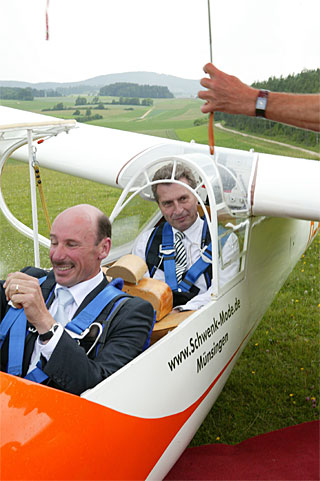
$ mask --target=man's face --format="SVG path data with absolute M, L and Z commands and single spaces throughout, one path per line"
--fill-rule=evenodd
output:
M 159 207 L 164 217 L 169 224 L 178 230 L 183 231 L 189 228 L 195 221 L 197 217 L 197 199 L 185 186 L 173 183 L 171 184 L 158 184 L 157 189 Z M 185 178 L 181 178 L 180 181 L 188 183 Z
M 71 209 L 59 215 L 53 223 L 50 236 L 51 240 L 50 254 L 50 258 L 56 280 L 60 284 L 67 287 L 70 287 L 93 277 L 99 272 L 101 260 L 107 256 L 111 246 L 111 241 L 109 238 L 103 239 L 100 243 L 96 245 L 96 241 L 97 231 L 95 219 L 87 215 L 76 213 Z

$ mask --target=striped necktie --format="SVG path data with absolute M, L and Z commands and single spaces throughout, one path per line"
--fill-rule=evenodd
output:
M 60 286 L 57 290 L 57 295 L 58 305 L 57 310 L 54 316 L 53 316 L 56 321 L 60 323 L 63 327 L 67 324 L 68 320 L 67 312 L 67 308 L 74 300 L 72 293 L 67 289 L 62 287 L 60 289 Z
M 183 273 L 185 272 L 187 265 L 187 260 L 186 251 L 182 240 L 185 236 L 186 235 L 182 232 L 178 231 L 175 234 L 175 247 L 176 255 L 175 253 L 176 274 L 178 285 L 180 281 L 181 281 Z

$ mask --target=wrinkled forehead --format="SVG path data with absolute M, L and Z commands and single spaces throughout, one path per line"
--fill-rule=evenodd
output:
M 71 239 L 75 239 L 87 238 L 90 236 L 96 237 L 97 231 L 97 221 L 96 217 L 88 214 L 88 213 L 70 209 L 63 212 L 57 216 L 52 225 L 51 232 L 51 236 L 66 238 Z
M 179 183 L 171 182 L 169 183 L 159 183 L 157 186 L 157 193 L 159 202 L 171 200 L 177 200 L 181 198 L 181 197 L 185 197 L 196 198 L 188 188 Z M 179 182 L 185 183 L 185 184 L 189 185 L 186 179 L 179 179 Z

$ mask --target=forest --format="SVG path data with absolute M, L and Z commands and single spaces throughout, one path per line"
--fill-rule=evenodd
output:
M 36 97 L 60 97 L 63 95 L 57 91 L 52 89 L 46 90 L 40 90 L 28 87 L 24 88 L 14 87 L 0 87 L 0 99 L 24 100 L 28 101 L 32 101 Z
M 172 98 L 175 96 L 169 91 L 168 87 L 153 85 L 141 85 L 133 83 L 122 82 L 118 82 L 100 88 L 99 95 L 102 96 L 128 97 L 145 98 Z

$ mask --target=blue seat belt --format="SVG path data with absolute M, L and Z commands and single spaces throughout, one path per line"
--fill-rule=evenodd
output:
M 184 292 L 188 292 L 198 279 L 204 272 L 208 268 L 208 264 L 212 262 L 212 255 L 211 242 L 207 247 L 202 253 L 198 260 L 193 264 L 187 272 L 183 279 L 179 282 L 179 288 Z M 204 257 L 207 259 L 205 261 Z
M 108 320 L 116 307 L 123 299 L 127 297 L 119 288 L 123 286 L 123 280 L 119 278 L 117 279 L 113 279 L 81 312 L 71 321 L 65 326 L 67 329 L 71 330 L 77 334 L 81 334 L 91 325 L 101 312 L 107 305 L 110 302 L 117 296 L 121 296 L 114 304 L 106 320 Z M 39 383 L 45 381 L 48 377 L 42 370 L 41 360 L 39 360 L 35 368 L 24 377 L 27 379 Z M 87 308 L 93 307 L 92 311 L 89 313 Z M 118 289 L 115 285 L 119 285 Z M 107 288 L 109 292 L 105 292 Z M 93 300 L 96 303 L 93 305 Z
M 82 334 L 94 321 L 105 307 L 116 297 L 120 295 L 127 298 L 121 290 L 123 286 L 123 280 L 119 278 L 113 280 L 85 307 L 76 317 L 66 324 L 66 329 L 70 330 L 77 334 Z
M 27 320 L 24 311 L 10 308 L 7 313 L 0 326 L 0 338 L 1 344 L 9 332 L 9 352 L 7 373 L 19 376 L 22 374 L 22 364 L 26 332 Z M 123 285 L 123 279 L 113 279 L 78 315 L 78 316 L 68 323 L 66 327 L 79 335 L 90 326 L 107 304 L 113 300 L 116 296 L 127 297 L 120 289 Z M 34 380 L 41 383 L 47 376 L 41 370 L 38 363 L 36 368 L 27 375 L 26 379 Z M 41 284 L 47 278 L 45 277 L 38 280 Z
M 17 309 L 11 306 L 0 325 L 0 348 L 3 342 L 9 332 L 9 341 L 8 364 L 7 372 L 12 375 L 21 376 L 22 372 L 22 364 L 23 358 L 27 324 L 27 319 L 23 309 Z M 40 285 L 46 280 L 47 276 L 38 279 Z
M 212 260 L 212 243 L 210 243 L 202 253 L 200 258 L 192 265 L 178 285 L 177 283 L 175 267 L 175 250 L 173 240 L 173 233 L 172 228 L 167 221 L 163 227 L 162 238 L 162 245 L 160 246 L 159 253 L 163 255 L 165 279 L 167 283 L 173 291 L 189 292 L 199 277 L 205 272 Z M 202 232 L 202 247 L 204 247 L 208 225 L 205 217 Z M 221 249 L 222 249 L 227 239 L 227 235 L 221 238 Z M 218 234 L 221 235 L 225 229 L 219 225 L 218 230 Z
M 164 225 L 162 233 L 162 243 L 159 247 L 159 253 L 163 258 L 163 263 L 166 283 L 168 284 L 172 291 L 178 291 L 178 285 L 176 276 L 175 259 L 175 250 L 173 238 L 173 233 L 172 228 L 167 221 Z

